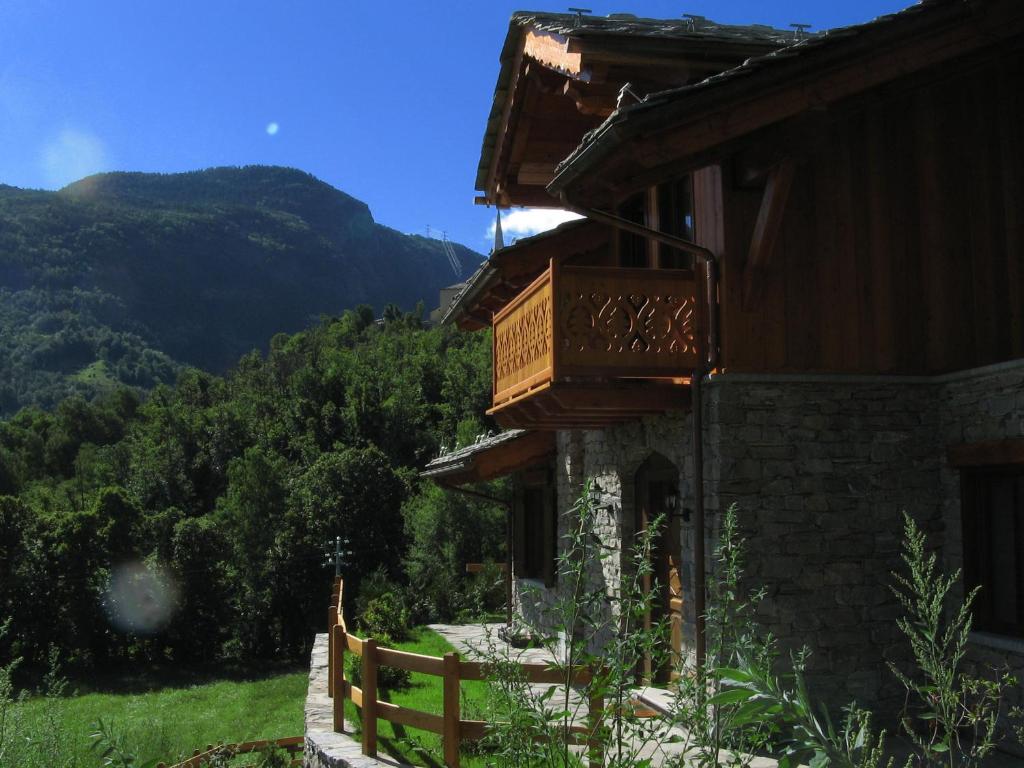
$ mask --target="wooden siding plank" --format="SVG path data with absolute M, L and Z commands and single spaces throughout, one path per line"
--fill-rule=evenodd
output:
M 872 105 L 865 119 L 866 155 L 864 166 L 867 171 L 865 192 L 867 204 L 864 208 L 867 215 L 867 252 L 864 272 L 865 294 L 869 299 L 862 318 L 870 315 L 873 319 L 871 333 L 863 334 L 869 348 L 865 350 L 864 359 L 873 361 L 872 368 L 880 372 L 893 372 L 897 367 L 897 351 L 898 340 L 895 333 L 893 288 L 896 272 L 905 269 L 905 252 L 894 240 L 892 227 L 887 226 L 891 209 L 897 196 L 895 192 L 900 183 L 899 179 L 890 180 L 887 148 L 891 139 L 887 131 L 887 111 L 885 105 Z
M 1003 229 L 994 247 L 1005 253 L 1005 272 L 997 279 L 1004 280 L 1006 291 L 1001 316 L 1005 331 L 1004 341 L 1006 349 L 1000 351 L 1002 357 L 1024 357 L 1024 219 L 1024 152 L 1021 147 L 1021 138 L 1024 134 L 1024 98 L 1020 85 L 1024 76 L 1024 55 L 1018 55 L 1014 61 L 1010 62 L 993 76 L 996 86 L 995 102 L 999 152 L 996 160 L 999 164 L 1000 201 Z

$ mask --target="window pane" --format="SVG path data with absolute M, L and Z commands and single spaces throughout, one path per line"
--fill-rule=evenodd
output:
M 544 529 L 543 525 L 544 513 L 544 490 L 540 488 L 526 488 L 524 494 L 525 539 L 524 544 L 524 571 L 523 576 L 529 578 L 537 578 L 543 574 Z
M 976 629 L 1024 637 L 1024 611 L 1022 607 L 1024 575 L 1021 554 L 1024 549 L 1024 527 L 1021 522 L 1024 511 L 1024 472 L 1015 468 L 993 468 L 964 473 L 962 478 L 964 494 L 962 511 L 964 570 L 965 585 L 969 589 L 981 587 L 973 605 Z
M 690 241 L 694 241 L 692 186 L 690 175 L 661 185 L 658 190 L 659 221 L 661 231 Z M 659 253 L 661 267 L 668 268 L 693 269 L 693 257 L 662 244 Z
M 1012 478 L 998 477 L 992 481 L 990 508 L 991 512 L 990 539 L 991 572 L 993 577 L 991 582 L 993 619 L 998 626 L 1013 626 L 1019 623 L 1017 611 L 1017 564 L 1016 560 L 1018 547 L 1015 525 L 1014 482 Z
M 619 231 L 620 267 L 648 267 L 646 241 L 641 237 L 625 231 Z M 619 215 L 623 218 L 639 224 L 645 224 L 644 205 L 644 196 L 641 192 L 628 200 L 619 208 Z

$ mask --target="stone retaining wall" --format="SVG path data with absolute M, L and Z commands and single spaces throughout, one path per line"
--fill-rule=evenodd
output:
M 403 768 L 404 764 L 387 757 L 370 758 L 361 754 L 361 743 L 349 735 L 333 732 L 333 701 L 327 694 L 328 668 L 327 633 L 316 635 L 311 657 L 308 693 L 305 706 L 305 746 L 303 764 L 305 768 Z M 349 726 L 349 734 L 354 730 Z

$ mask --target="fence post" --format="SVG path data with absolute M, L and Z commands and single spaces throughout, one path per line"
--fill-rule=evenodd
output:
M 335 651 L 333 638 L 334 636 L 334 628 L 337 624 L 337 607 L 332 604 L 328 609 L 328 622 L 327 626 L 328 638 L 328 693 L 329 697 L 334 697 L 335 693 L 334 688 Z
M 377 661 L 376 657 L 377 641 L 368 637 L 363 643 L 362 668 L 362 751 L 364 755 L 375 757 L 377 753 Z
M 332 628 L 330 642 L 333 649 L 334 665 L 332 672 L 332 686 L 334 691 L 333 712 L 333 731 L 341 733 L 345 733 L 344 708 L 345 701 L 348 698 L 344 676 L 344 655 L 346 643 L 346 633 L 341 625 L 336 624 Z
M 589 715 L 590 736 L 588 745 L 589 759 L 589 768 L 603 768 L 604 764 L 603 741 L 601 734 L 603 726 L 604 699 L 602 693 L 592 692 L 589 697 L 588 707 Z
M 459 655 L 454 652 L 444 654 L 443 661 L 444 668 L 443 689 L 443 741 L 444 761 L 447 768 L 459 768 L 460 736 L 460 686 Z

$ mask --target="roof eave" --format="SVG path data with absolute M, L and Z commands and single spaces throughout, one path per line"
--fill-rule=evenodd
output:
M 805 87 L 835 70 L 877 52 L 879 48 L 921 37 L 958 25 L 972 10 L 967 4 L 931 0 L 922 8 L 913 6 L 892 16 L 837 31 L 831 44 L 798 56 L 788 54 L 789 49 L 780 49 L 775 66 L 750 69 L 748 63 L 699 83 L 673 91 L 650 95 L 649 100 L 616 111 L 558 166 L 554 177 L 547 187 L 548 192 L 560 199 L 573 198 L 583 183 L 600 172 L 600 164 L 620 149 L 627 140 L 636 136 L 682 130 L 686 126 L 712 122 L 717 114 L 733 109 L 745 100 L 767 103 L 774 99 L 778 90 L 792 85 L 797 79 Z M 793 116 L 789 115 L 768 120 L 764 124 L 733 131 L 721 130 L 719 145 Z M 683 151 L 671 161 L 674 168 L 684 168 L 688 157 L 702 157 L 708 147 L 698 147 L 689 152 Z M 887 81 L 865 84 L 863 91 Z M 897 71 L 888 79 L 894 79 L 905 73 Z

